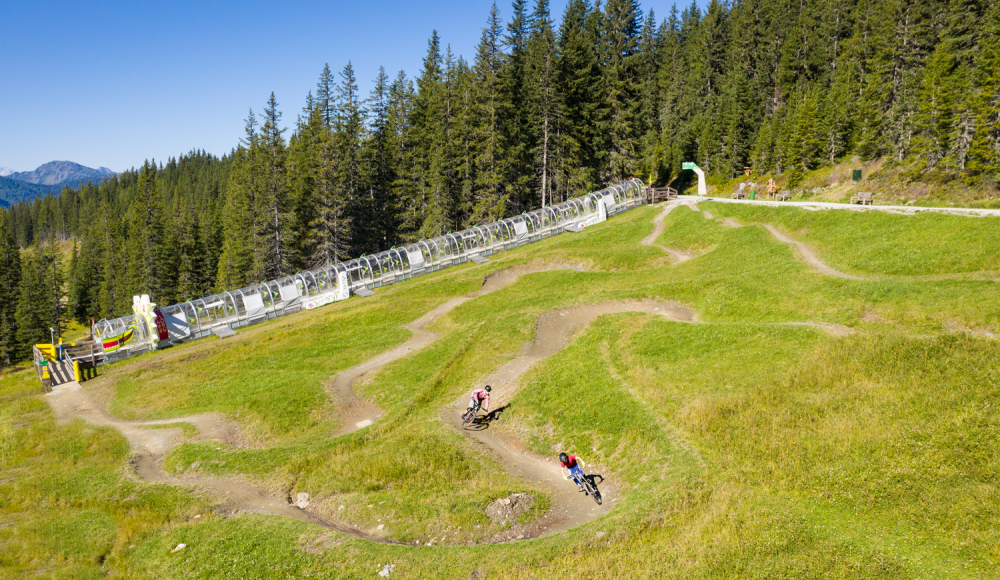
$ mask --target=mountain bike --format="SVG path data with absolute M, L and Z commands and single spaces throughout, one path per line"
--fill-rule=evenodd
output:
M 584 475 L 580 479 L 580 483 L 584 489 L 585 494 L 591 497 L 598 505 L 602 505 L 602 497 L 598 489 L 591 476 Z
M 480 409 L 481 405 L 481 401 L 477 401 L 472 409 L 465 412 L 462 416 L 463 423 L 462 424 L 463 429 L 466 429 L 475 422 L 476 416 Z

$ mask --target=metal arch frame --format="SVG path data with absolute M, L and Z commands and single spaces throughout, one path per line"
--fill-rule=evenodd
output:
M 478 228 L 471 228 L 460 231 L 465 245 L 466 253 L 470 255 L 476 250 L 481 250 L 482 245 L 478 230 Z
M 613 196 L 614 196 L 616 205 L 619 204 L 624 203 L 625 199 L 624 188 L 620 185 L 615 185 L 610 188 Z
M 329 291 L 328 287 L 330 280 L 329 267 L 323 267 L 315 269 L 309 271 L 317 285 L 317 295 L 323 294 Z M 319 277 L 316 277 L 318 273 Z
M 398 261 L 399 269 L 399 275 L 404 275 L 409 267 L 409 263 L 408 258 L 404 260 L 402 252 L 394 247 L 386 252 L 391 256 L 394 252 Z
M 393 276 L 397 275 L 390 252 L 381 252 L 375 255 L 375 259 L 379 261 L 379 265 L 382 272 L 382 277 L 383 279 L 389 276 Z
M 429 265 L 439 265 L 443 258 L 441 254 L 441 250 L 438 244 L 432 239 L 425 240 L 425 245 L 429 248 L 433 246 L 431 254 L 432 256 L 430 260 L 428 260 Z
M 425 269 L 433 265 L 434 259 L 430 244 L 429 244 L 424 240 L 420 240 L 417 244 L 418 249 L 420 249 L 424 259 Z
M 330 274 L 332 287 L 339 291 L 340 283 L 340 274 L 344 272 L 346 276 L 346 268 L 339 262 L 336 262 L 329 264 L 327 268 Z M 348 287 L 350 287 L 350 283 L 349 276 L 347 276 Z
M 454 235 L 455 234 L 447 233 L 441 237 L 445 240 L 448 246 L 451 253 L 450 257 L 454 260 L 462 257 L 462 249 Z
M 236 290 L 240 293 L 243 304 L 244 315 L 244 319 L 247 324 L 252 323 L 251 318 L 258 318 L 263 314 L 266 318 L 267 308 L 262 299 L 262 303 L 263 313 L 256 313 L 252 317 L 247 306 L 247 297 L 254 294 L 249 293 L 252 291 L 256 292 L 256 295 L 263 297 L 261 293 L 259 285 L 251 285 Z
M 374 287 L 380 285 L 385 275 L 384 269 L 378 254 L 371 256 L 365 256 L 366 262 L 369 264 L 372 271 L 372 283 Z
M 197 302 L 201 302 L 201 310 L 205 315 L 208 320 L 208 328 L 212 328 L 220 318 L 211 311 L 216 307 L 212 306 L 209 306 L 209 299 L 214 298 L 218 295 L 213 294 L 207 297 L 198 299 Z
M 278 298 L 280 298 L 280 294 L 276 297 L 275 295 L 276 289 L 271 286 L 272 283 L 277 284 L 273 280 L 259 284 L 258 287 L 262 286 L 267 293 L 266 296 L 267 301 L 265 304 L 265 311 L 269 308 L 271 313 L 274 314 L 277 312 L 277 306 Z
M 210 329 L 213 325 L 211 321 L 211 313 L 209 313 L 205 299 L 210 297 L 206 297 L 204 298 L 200 298 L 192 301 L 192 306 L 196 309 L 196 315 L 199 319 L 199 331 Z M 200 309 L 202 314 L 204 314 L 208 321 L 207 328 L 201 320 L 201 315 L 197 313 Z
M 532 231 L 530 233 L 536 235 L 540 234 L 544 226 L 542 215 L 545 215 L 539 210 L 526 213 L 525 216 L 527 222 L 530 222 Z
M 375 267 L 373 267 L 372 257 L 365 255 L 359 258 L 359 262 L 363 259 L 370 273 L 370 282 L 374 285 L 376 281 L 376 274 Z M 379 266 L 378 278 L 381 278 L 381 269 L 376 260 L 373 266 Z
M 297 283 L 300 298 L 304 298 L 308 297 L 309 293 L 308 284 L 306 280 L 303 272 L 299 272 L 292 276 Z
M 517 239 L 517 235 L 516 231 L 514 227 L 515 221 L 513 218 L 507 218 L 502 221 L 507 230 L 507 238 L 505 241 L 508 243 L 516 243 Z
M 188 308 L 190 312 L 184 311 L 188 319 L 189 327 L 191 335 L 201 331 L 201 323 L 196 310 L 190 300 L 181 304 L 182 309 Z M 192 315 L 197 325 L 197 330 L 191 329 L 191 325 Z
M 336 272 L 336 276 L 339 280 L 340 274 L 344 274 L 346 278 L 347 282 L 349 288 L 353 287 L 350 270 L 345 262 L 339 261 L 333 264 L 333 267 Z
M 501 229 L 496 223 L 491 225 L 481 226 L 484 231 L 487 242 L 487 246 L 491 251 L 499 245 L 502 245 L 502 238 Z
M 233 314 L 231 315 L 236 318 L 237 326 L 240 321 L 239 313 L 235 298 L 229 290 L 224 292 L 224 296 L 228 297 L 231 303 Z M 230 324 L 229 320 L 230 316 L 228 312 L 225 312 L 225 297 L 223 300 L 224 313 L 226 314 L 226 325 Z
M 457 238 L 455 234 L 449 232 L 444 235 L 445 240 L 447 240 L 452 249 L 454 255 L 454 259 L 463 257 L 463 249 L 462 245 Z
M 364 273 L 360 262 L 357 258 L 344 263 L 350 286 L 353 290 L 356 287 L 364 284 Z
M 577 198 L 572 198 L 568 203 L 572 204 L 574 211 L 574 218 L 579 218 L 583 216 L 586 212 L 586 207 L 584 202 Z
M 549 225 L 549 229 L 552 229 L 560 225 L 561 225 L 561 214 L 551 207 L 547 207 L 542 210 L 546 213 L 544 215 L 548 216 L 551 221 Z
M 226 292 L 232 296 L 234 307 L 234 311 L 237 318 L 237 322 L 247 323 L 248 319 L 246 305 L 245 296 L 241 289 Z M 241 308 L 243 313 L 241 321 L 240 317 L 240 312 Z M 239 297 L 239 303 L 237 304 L 236 300 L 237 294 Z

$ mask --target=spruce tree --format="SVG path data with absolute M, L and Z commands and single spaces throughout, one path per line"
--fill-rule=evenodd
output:
M 281 114 L 277 108 L 278 104 L 272 91 L 263 113 L 259 144 L 262 160 L 262 173 L 260 196 L 257 201 L 256 212 L 260 217 L 258 238 L 260 244 L 257 248 L 255 268 L 258 280 L 277 279 L 294 270 L 293 237 L 292 221 L 293 217 L 289 205 L 289 192 L 286 169 L 287 149 L 283 133 L 287 130 L 280 126 Z
M 128 225 L 128 241 L 125 291 L 131 295 L 149 294 L 153 302 L 160 301 L 169 287 L 169 283 L 164 278 L 166 264 L 162 257 L 162 248 L 164 244 L 164 228 L 163 211 L 156 190 L 156 179 L 157 167 L 154 160 L 145 162 L 139 173 L 136 196 L 131 203 Z
M 387 73 L 381 66 L 367 102 L 367 107 L 370 114 L 370 134 L 365 144 L 365 149 L 362 156 L 367 162 L 366 181 L 368 185 L 368 198 L 367 203 L 370 209 L 371 223 L 369 231 L 369 244 L 378 249 L 389 248 L 397 243 L 396 231 L 398 227 L 398 208 L 397 201 L 393 194 L 393 184 L 397 178 L 399 169 L 396 164 L 399 157 L 397 150 L 399 144 L 398 139 L 393 130 L 391 117 L 392 91 Z
M 533 144 L 533 173 L 536 177 L 537 197 L 542 207 L 553 201 L 553 179 L 555 171 L 554 154 L 556 129 L 560 121 L 561 101 L 557 75 L 557 53 L 548 0 L 537 0 L 530 19 L 531 25 L 527 46 L 527 106 L 531 140 Z
M 334 121 L 336 114 L 336 82 L 328 64 L 325 64 L 317 85 L 316 105 L 319 109 L 322 121 L 328 131 L 332 130 Z
M 473 66 L 473 73 L 475 77 L 475 91 L 473 101 L 473 116 L 476 121 L 472 147 L 475 157 L 476 190 L 473 197 L 470 219 L 473 223 L 492 221 L 507 214 L 509 194 L 504 185 L 504 169 L 501 116 L 508 107 L 504 102 L 505 93 L 501 84 L 500 74 L 503 63 L 502 40 L 502 25 L 498 9 L 494 1 L 486 26 L 482 32 Z
M 261 159 L 260 137 L 257 132 L 256 115 L 251 110 L 245 122 L 245 135 L 240 147 L 232 153 L 233 160 L 222 213 L 223 238 L 221 254 L 218 261 L 217 290 L 243 287 L 248 283 L 265 281 L 262 268 L 258 266 L 262 246 L 261 233 L 263 229 L 259 200 L 262 196 L 263 175 Z
M 503 38 L 503 47 L 507 50 L 502 56 L 502 63 L 499 75 L 500 98 L 499 103 L 501 138 L 501 155 L 504 177 L 504 186 L 511 211 L 518 214 L 531 208 L 533 199 L 531 193 L 535 175 L 533 170 L 532 153 L 535 147 L 534 134 L 530 127 L 530 93 L 534 87 L 530 87 L 528 53 L 527 49 L 531 19 L 527 12 L 526 0 L 512 0 L 512 19 L 507 25 L 507 32 Z
M 984 19 L 980 50 L 975 59 L 975 71 L 974 75 L 976 90 L 975 113 L 976 130 L 970 147 L 968 168 L 972 176 L 985 176 L 996 188 L 1000 183 L 1000 4 L 994 2 L 989 7 Z
M 22 264 L 22 271 L 15 314 L 16 336 L 21 357 L 27 358 L 34 344 L 50 343 L 53 337 L 57 342 L 61 334 L 64 305 L 63 300 L 63 281 L 57 247 L 53 244 L 45 243 L 33 247 L 26 255 Z
M 603 156 L 602 149 L 602 132 L 598 129 L 602 105 L 602 82 L 598 68 L 596 34 L 589 26 L 592 20 L 590 7 L 586 0 L 570 0 L 564 13 L 558 36 L 557 85 L 561 92 L 559 123 L 555 129 L 557 148 L 556 174 L 554 187 L 559 199 L 566 199 L 581 191 L 592 189 L 596 181 L 596 168 Z
M 334 154 L 336 158 L 336 194 L 341 198 L 338 202 L 346 203 L 352 218 L 354 229 L 349 237 L 354 240 L 357 249 L 356 254 L 371 253 L 379 250 L 372 244 L 370 231 L 372 207 L 366 201 L 370 198 L 364 195 L 365 188 L 365 178 L 362 155 L 362 147 L 365 137 L 365 126 L 367 114 L 359 95 L 357 82 L 352 65 L 349 61 L 341 73 L 341 81 L 337 88 L 336 115 L 333 134 Z M 359 224 L 364 228 L 359 232 Z
M 349 212 L 348 198 L 344 193 L 338 170 L 336 151 L 337 147 L 332 133 L 324 133 L 320 139 L 317 149 L 319 163 L 314 196 L 314 220 L 308 224 L 311 252 L 307 264 L 318 268 L 347 258 L 350 246 L 352 219 Z
M 11 213 L 0 207 L 0 367 L 9 366 L 15 362 L 19 357 L 16 319 L 15 314 L 20 292 L 21 266 L 20 252 L 13 235 L 11 219 Z

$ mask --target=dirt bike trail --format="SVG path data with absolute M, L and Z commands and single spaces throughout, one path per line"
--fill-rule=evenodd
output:
M 517 444 L 488 428 L 463 429 L 461 416 L 470 401 L 464 393 L 446 413 L 452 425 L 460 430 L 494 456 L 509 474 L 541 485 L 551 493 L 552 503 L 548 512 L 528 524 L 510 532 L 522 534 L 529 537 L 561 532 L 598 518 L 612 509 L 620 486 L 612 480 L 605 482 L 598 480 L 598 486 L 604 496 L 603 505 L 597 505 L 593 499 L 578 491 L 573 483 L 563 479 L 559 465 L 551 458 L 545 458 L 523 450 Z M 675 303 L 648 301 L 634 302 L 611 302 L 546 312 L 537 318 L 535 340 L 524 347 L 520 355 L 506 363 L 474 388 L 480 388 L 488 384 L 492 386 L 491 403 L 494 409 L 505 406 L 521 389 L 518 379 L 537 363 L 561 351 L 591 322 L 601 315 L 628 312 L 646 313 L 680 322 L 695 322 L 694 311 Z M 585 471 L 589 474 L 602 474 L 599 466 L 587 464 Z

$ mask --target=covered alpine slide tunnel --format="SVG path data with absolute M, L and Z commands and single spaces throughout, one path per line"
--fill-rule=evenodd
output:
M 647 202 L 645 183 L 636 178 L 557 204 L 495 222 L 389 249 L 378 254 L 335 263 L 320 268 L 178 304 L 158 308 L 145 297 L 135 297 L 133 313 L 124 317 L 96 322 L 92 328 L 94 340 L 101 351 L 101 365 L 149 351 L 215 334 L 225 336 L 244 326 L 345 299 L 352 294 L 368 296 L 375 288 L 469 261 L 483 262 L 486 256 L 540 240 L 567 231 L 577 231 Z

